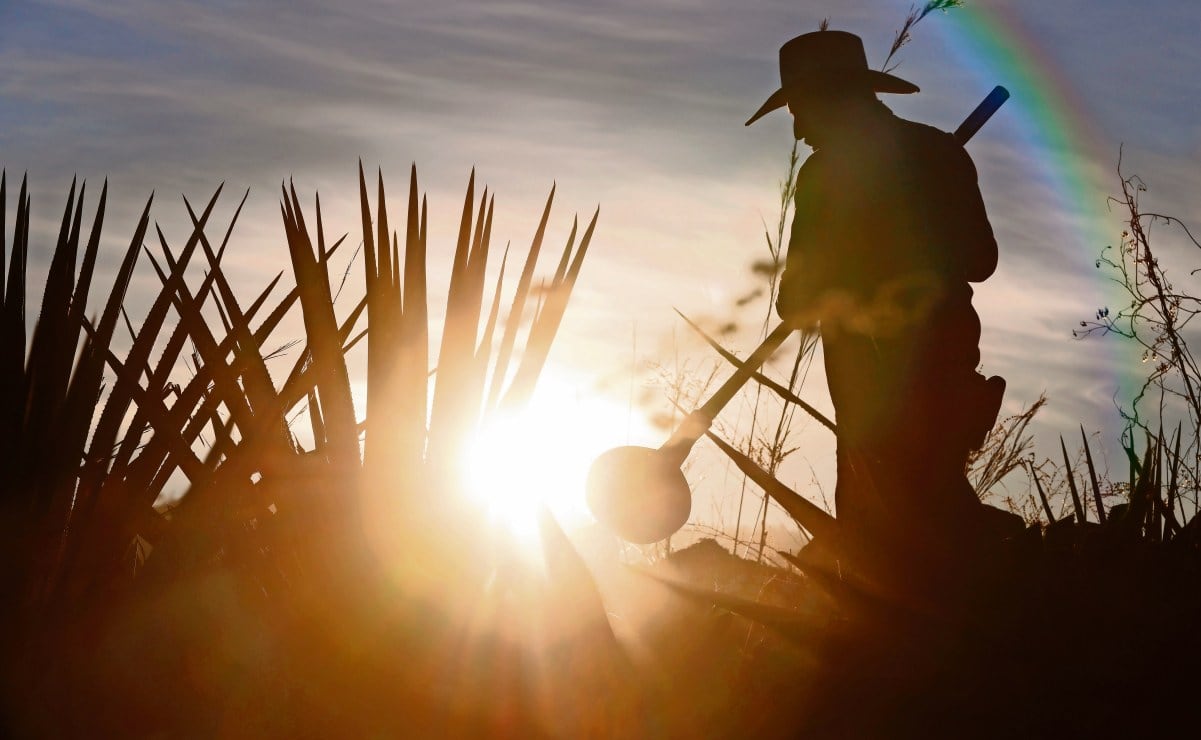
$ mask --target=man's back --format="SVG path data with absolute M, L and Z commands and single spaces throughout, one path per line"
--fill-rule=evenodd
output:
M 915 329 L 937 305 L 952 310 L 970 309 L 970 283 L 986 279 L 996 266 L 997 249 L 977 186 L 975 169 L 963 148 L 949 135 L 931 127 L 894 117 L 882 104 L 858 137 L 836 140 L 814 152 L 798 173 L 795 214 L 779 305 L 783 316 L 812 309 L 828 337 L 832 329 L 845 329 L 884 338 Z

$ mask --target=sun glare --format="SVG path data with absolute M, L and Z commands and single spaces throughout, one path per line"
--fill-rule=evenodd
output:
M 463 464 L 469 493 L 492 517 L 522 543 L 536 544 L 540 507 L 546 506 L 566 530 L 593 522 L 584 500 L 584 483 L 590 464 L 602 451 L 631 440 L 649 440 L 655 435 L 641 414 L 623 404 L 588 390 L 585 384 L 571 383 L 566 376 L 547 368 L 540 380 L 537 392 L 526 408 L 517 413 L 496 415 L 480 429 L 473 439 Z

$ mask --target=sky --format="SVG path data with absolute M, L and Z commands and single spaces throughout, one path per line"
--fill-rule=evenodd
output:
M 559 374 L 581 388 L 604 388 L 622 403 L 642 393 L 647 362 L 704 363 L 713 357 L 691 338 L 673 308 L 714 325 L 734 321 L 743 329 L 725 338 L 732 350 L 749 353 L 768 307 L 761 301 L 738 310 L 734 301 L 762 285 L 748 267 L 765 256 L 764 224 L 775 225 L 791 139 L 789 118 L 778 112 L 747 129 L 742 123 L 778 85 L 777 49 L 792 36 L 817 29 L 821 19 L 862 36 L 871 66 L 879 66 L 910 5 L 907 0 L 812 2 L 623 1 L 615 2 L 213 2 L 64 0 L 52 2 L 0 2 L 0 162 L 11 176 L 30 175 L 37 229 L 52 229 L 73 174 L 95 187 L 107 176 L 111 195 L 105 242 L 115 256 L 151 190 L 157 194 L 154 216 L 177 242 L 187 238 L 181 194 L 198 202 L 226 183 L 218 224 L 227 221 L 243 190 L 251 193 L 227 260 L 249 294 L 287 264 L 277 206 L 280 181 L 292 178 L 301 194 L 319 192 L 331 231 L 357 233 L 357 162 L 383 171 L 399 210 L 410 164 L 415 163 L 431 209 L 431 264 L 447 266 L 469 171 L 496 194 L 495 239 L 528 245 L 549 189 L 557 186 L 549 242 L 563 244 L 573 216 L 601 211 L 596 237 L 551 359 Z M 1112 339 L 1073 340 L 1072 329 L 1121 297 L 1094 264 L 1102 248 L 1117 241 L 1122 225 L 1105 200 L 1118 191 L 1117 165 L 1147 182 L 1146 206 L 1201 225 L 1201 48 L 1195 42 L 1201 7 L 1188 1 L 969 0 L 965 7 L 925 18 L 899 56 L 896 74 L 921 86 L 922 93 L 883 98 L 900 115 L 950 130 L 998 83 L 1014 96 L 969 145 L 1001 252 L 1000 267 L 975 293 L 983 328 L 983 372 L 1008 378 L 1005 411 L 1017 411 L 1045 392 L 1051 402 L 1032 428 L 1043 451 L 1082 426 L 1105 436 L 1110 452 L 1120 424 L 1115 408 L 1141 370 L 1137 351 Z M 832 448 L 819 429 L 803 428 L 791 477 L 800 485 L 810 472 L 830 486 Z M 1195 264 L 1181 241 L 1162 231 L 1163 250 L 1180 254 L 1182 270 Z M 803 394 L 827 410 L 819 377 Z M 153 287 L 147 275 L 133 286 L 131 307 Z

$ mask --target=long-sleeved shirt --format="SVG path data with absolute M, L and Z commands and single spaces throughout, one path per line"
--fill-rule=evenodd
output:
M 978 187 L 975 168 L 962 146 L 947 132 L 896 117 L 882 106 L 856 138 L 844 137 L 814 152 L 797 173 L 796 210 L 777 305 L 780 316 L 801 327 L 821 324 L 828 379 L 840 426 L 888 422 L 914 384 L 937 383 L 947 376 L 973 371 L 979 362 L 979 320 L 971 304 L 971 283 L 985 280 L 997 266 L 997 247 Z

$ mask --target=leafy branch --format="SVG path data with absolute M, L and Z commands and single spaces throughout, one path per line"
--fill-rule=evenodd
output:
M 926 4 L 920 8 L 912 6 L 902 25 L 895 35 L 888 54 L 881 66 L 881 70 L 887 73 L 893 71 L 899 66 L 899 62 L 890 66 L 889 65 L 895 56 L 911 39 L 911 32 L 918 23 L 931 13 L 935 11 L 945 12 L 964 5 L 964 0 L 929 0 Z

